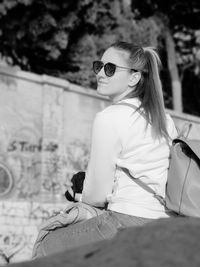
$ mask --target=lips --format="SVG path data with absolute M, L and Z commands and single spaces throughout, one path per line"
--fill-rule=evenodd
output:
M 98 85 L 106 85 L 107 83 L 108 82 L 98 81 Z

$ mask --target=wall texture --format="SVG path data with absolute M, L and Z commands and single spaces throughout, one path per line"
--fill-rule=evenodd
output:
M 43 75 L 37 75 L 8 68 L 0 68 L 0 226 L 0 263 L 22 261 L 30 258 L 33 244 L 37 235 L 37 230 L 42 221 L 54 212 L 64 207 L 68 204 L 63 196 L 66 182 L 75 172 L 86 169 L 90 147 L 91 124 L 96 113 L 104 108 L 109 104 L 109 100 L 97 96 L 94 90 L 82 88 L 67 81 Z M 188 137 L 200 139 L 200 119 L 193 116 L 178 113 L 168 110 L 179 129 L 191 122 L 193 126 Z

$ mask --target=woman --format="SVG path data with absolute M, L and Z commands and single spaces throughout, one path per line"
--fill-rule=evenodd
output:
M 143 225 L 156 219 L 170 216 L 164 206 L 153 193 L 164 198 L 169 162 L 169 148 L 170 140 L 176 137 L 177 133 L 173 122 L 170 116 L 165 114 L 161 83 L 159 75 L 159 67 L 160 61 L 156 52 L 150 47 L 144 48 L 123 42 L 117 42 L 109 47 L 102 56 L 101 61 L 93 62 L 93 69 L 97 77 L 97 92 L 101 95 L 108 96 L 112 102 L 110 106 L 98 113 L 94 121 L 93 127 L 90 159 L 84 183 L 81 201 L 96 207 L 107 208 L 103 214 L 83 222 L 79 223 L 54 231 L 45 238 L 42 245 L 42 249 L 45 255 L 91 243 L 97 241 L 111 238 L 121 229 L 133 226 Z

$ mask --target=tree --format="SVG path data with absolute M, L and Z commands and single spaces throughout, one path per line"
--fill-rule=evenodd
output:
M 167 1 L 155 0 L 132 0 L 132 9 L 138 19 L 146 17 L 147 18 L 153 15 L 159 17 L 166 27 L 163 35 L 165 39 L 165 43 L 168 61 L 168 68 L 171 74 L 173 97 L 173 105 L 175 109 L 182 111 L 182 103 L 184 103 L 184 110 L 188 103 L 182 97 L 184 98 L 184 91 L 188 90 L 188 88 L 184 87 L 183 92 L 181 87 L 185 70 L 188 68 L 193 68 L 195 76 L 199 76 L 199 62 L 198 53 L 200 46 L 200 34 L 198 30 L 200 23 L 200 4 L 198 0 L 193 0 L 189 1 L 185 0 L 171 0 Z M 200 115 L 200 111 L 198 112 L 190 110 L 189 113 L 194 113 Z
M 91 71 L 91 66 L 94 59 L 99 58 L 104 50 L 112 43 L 117 40 L 124 40 L 143 45 L 144 46 L 151 45 L 156 47 L 166 59 L 162 73 L 165 83 L 165 100 L 170 107 L 171 99 L 169 93 L 169 73 L 171 73 L 171 80 L 179 83 L 179 90 L 181 87 L 181 81 L 185 87 L 186 85 L 184 77 L 188 68 L 195 76 L 199 68 L 198 51 L 199 40 L 197 28 L 199 24 L 199 8 L 198 1 L 191 0 L 188 4 L 186 0 L 174 0 L 166 3 L 160 0 L 134 0 L 130 1 L 124 0 L 95 0 L 70 0 L 66 1 L 62 0 L 2 0 L 0 4 L 0 54 L 12 65 L 19 65 L 21 69 L 34 72 L 40 74 L 44 73 L 55 76 L 64 78 L 83 86 L 94 88 L 96 85 L 95 78 Z M 173 86 L 173 92 L 177 92 L 177 86 Z M 190 41 L 183 39 L 188 36 L 189 31 Z M 185 17 L 190 19 L 190 22 L 185 23 Z M 126 4 L 131 1 L 132 11 L 128 4 Z M 180 99 L 180 95 L 179 98 L 173 97 L 174 100 Z M 177 109 L 177 103 L 173 104 Z M 194 19 L 191 19 L 195 12 Z M 183 101 L 185 107 L 186 101 Z
M 157 42 L 158 28 L 154 21 L 150 19 L 143 19 L 137 22 L 134 21 L 132 12 L 124 2 L 119 0 L 105 0 L 99 1 L 87 0 L 67 1 L 45 0 L 31 1 L 33 0 L 13 0 L 8 3 L 4 0 L 0 5 L 0 23 L 1 27 L 0 38 L 0 52 L 11 64 L 20 66 L 22 69 L 38 73 L 45 73 L 65 78 L 73 82 L 80 84 L 84 86 L 95 87 L 95 79 L 91 72 L 91 64 L 92 60 L 101 56 L 103 50 L 116 40 L 125 40 L 140 43 L 150 44 Z

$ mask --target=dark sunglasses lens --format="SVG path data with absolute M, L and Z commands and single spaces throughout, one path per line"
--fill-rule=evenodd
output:
M 107 63 L 107 65 L 106 63 L 104 67 L 105 73 L 108 77 L 109 77 L 113 76 L 115 72 L 116 68 L 116 65 L 115 65 L 111 63 Z
M 98 74 L 102 68 L 103 66 L 103 62 L 99 61 L 94 61 L 93 64 L 93 70 L 95 74 Z

